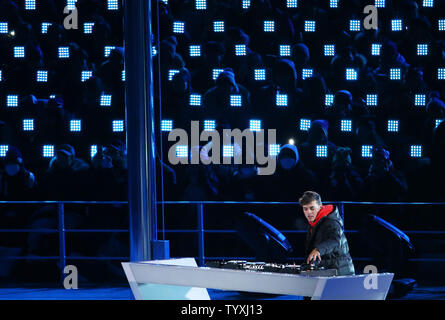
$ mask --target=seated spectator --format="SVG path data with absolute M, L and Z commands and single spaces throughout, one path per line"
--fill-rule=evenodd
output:
M 26 169 L 22 156 L 18 148 L 10 146 L 6 154 L 3 167 L 0 171 L 0 198 L 4 200 L 29 200 L 34 199 L 37 185 L 35 175 Z

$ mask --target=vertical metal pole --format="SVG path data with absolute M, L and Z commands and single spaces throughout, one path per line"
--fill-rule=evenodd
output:
M 61 276 L 61 281 L 63 282 L 65 275 L 64 276 L 64 271 L 66 264 L 66 252 L 65 235 L 64 214 L 64 203 L 62 202 L 58 202 L 58 220 L 59 242 L 59 261 Z
M 204 242 L 204 225 L 203 208 L 203 204 L 201 204 L 203 203 L 197 204 L 197 224 L 198 244 L 198 265 L 203 267 L 205 259 Z
M 151 30 L 151 0 L 124 0 L 124 26 L 126 85 L 125 93 L 127 133 L 128 163 L 130 231 L 130 261 L 137 261 L 150 260 L 152 256 L 152 246 L 151 241 L 156 239 L 156 188 L 154 116 L 153 97 L 153 90 Z
M 344 213 L 344 205 L 341 201 L 338 205 L 339 213 L 343 221 L 343 229 L 345 229 Z

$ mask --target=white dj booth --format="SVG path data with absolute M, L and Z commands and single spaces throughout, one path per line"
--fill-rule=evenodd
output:
M 135 262 L 121 262 L 134 296 L 138 300 L 211 300 L 206 289 L 212 289 L 249 292 L 301 296 L 310 297 L 314 300 L 384 300 L 390 287 L 394 274 L 390 273 L 367 274 L 348 276 L 335 276 L 327 277 L 252 271 L 246 270 L 237 270 L 203 267 L 198 267 L 194 258 L 181 258 L 177 259 L 157 260 Z M 367 284 L 372 280 L 372 285 Z

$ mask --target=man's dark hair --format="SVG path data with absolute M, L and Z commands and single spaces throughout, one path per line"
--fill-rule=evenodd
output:
M 301 206 L 309 204 L 310 202 L 315 201 L 319 204 L 321 205 L 321 196 L 317 193 L 313 191 L 307 191 L 299 198 L 299 202 Z

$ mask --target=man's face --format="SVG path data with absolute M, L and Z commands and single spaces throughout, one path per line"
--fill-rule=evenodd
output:
M 315 200 L 311 202 L 302 206 L 304 214 L 306 218 L 309 222 L 313 222 L 321 208 L 321 204 L 320 204 Z

